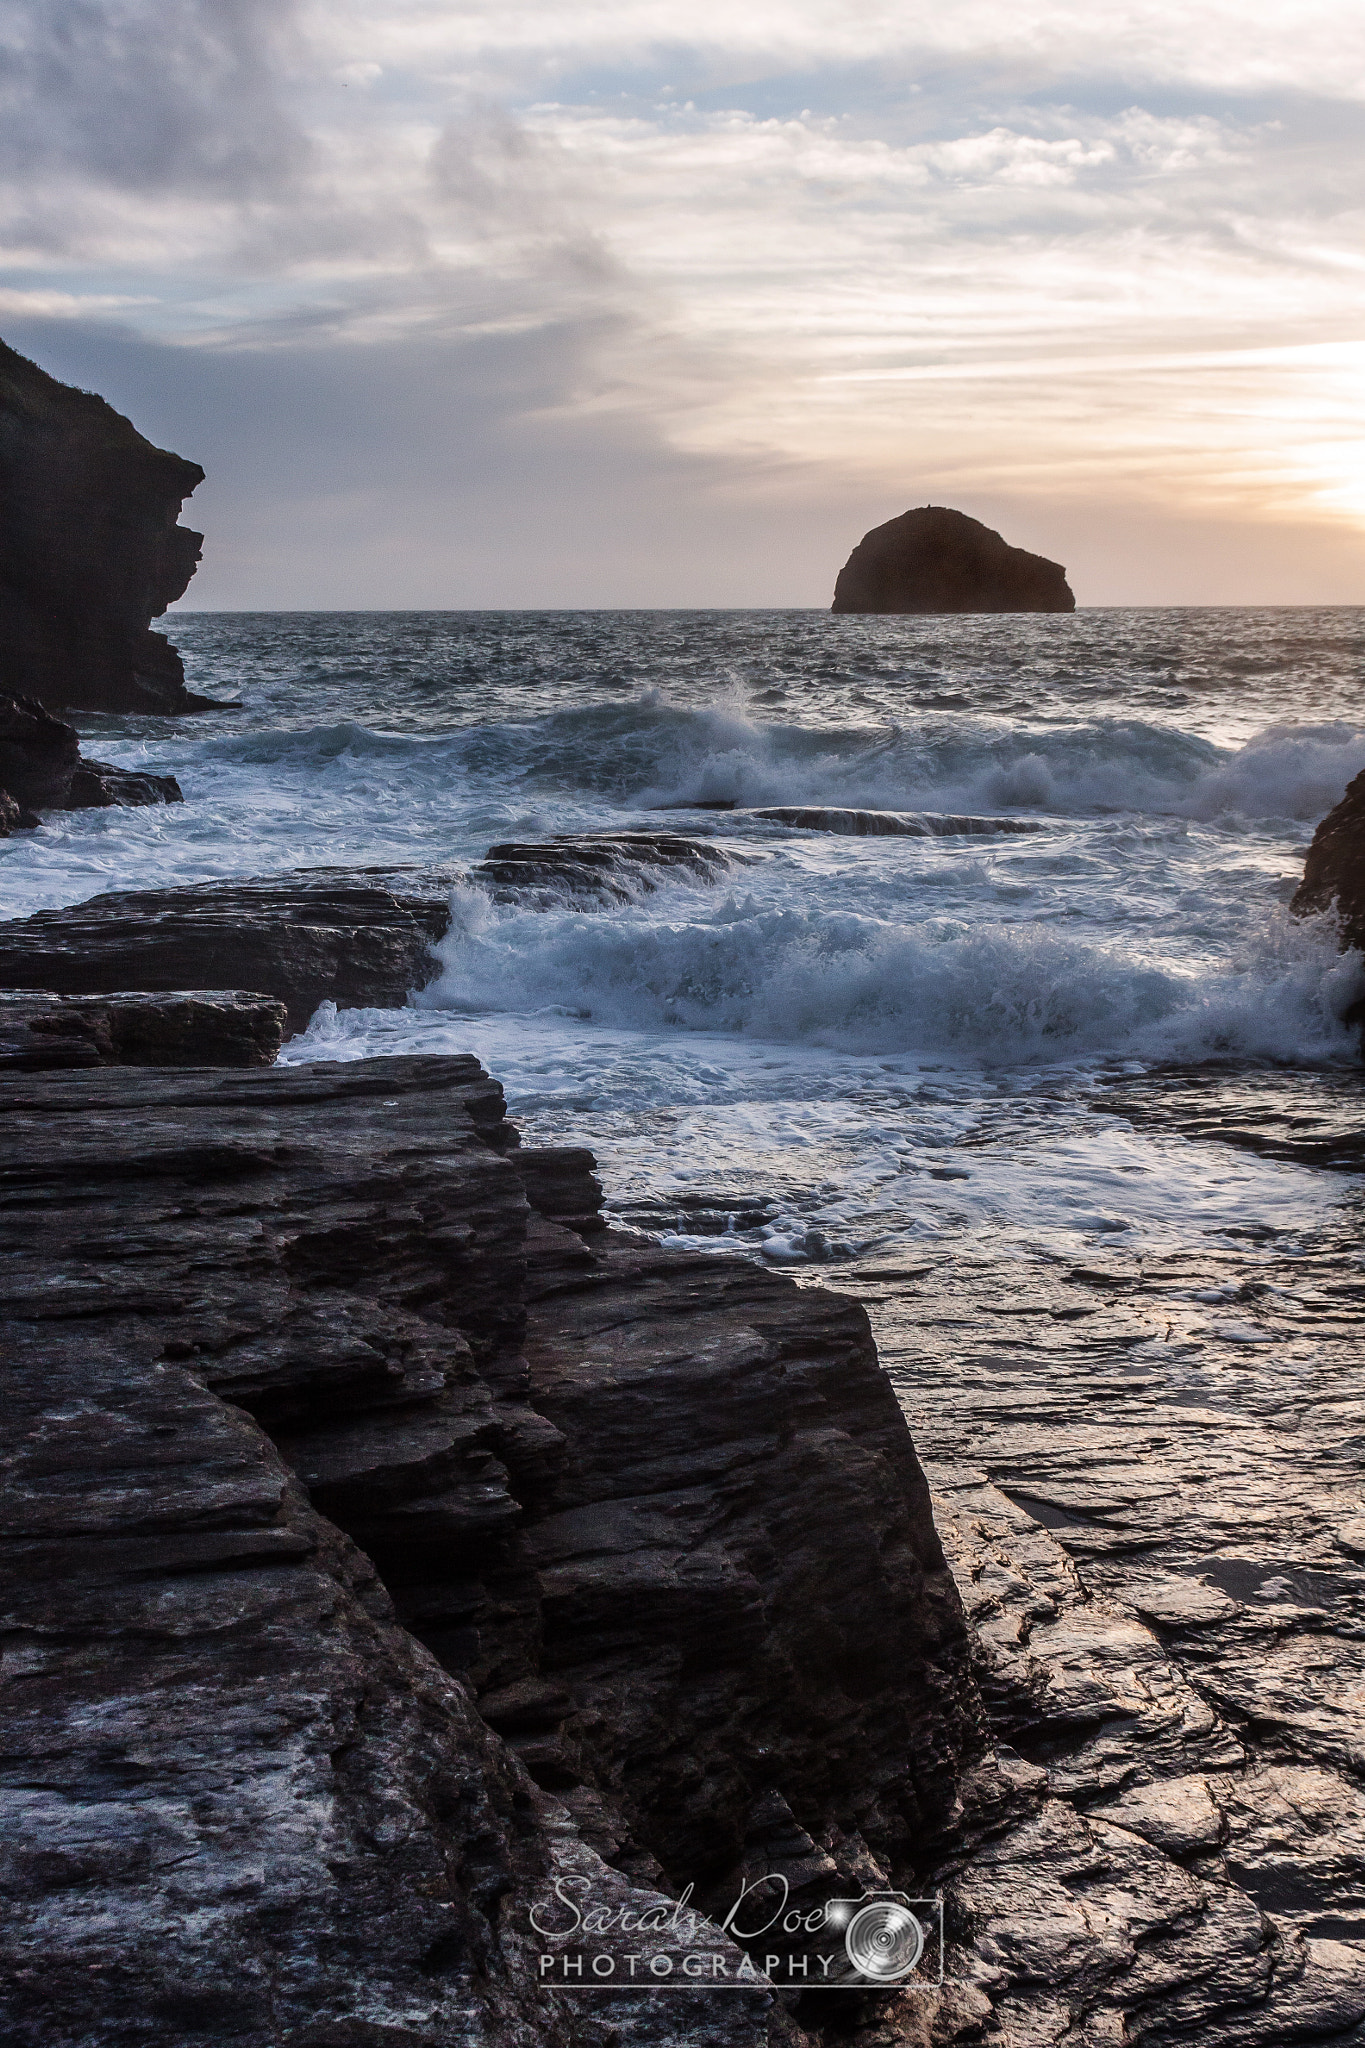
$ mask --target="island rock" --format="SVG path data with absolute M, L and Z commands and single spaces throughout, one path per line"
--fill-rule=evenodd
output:
M 179 652 L 148 624 L 184 593 L 199 559 L 202 535 L 177 524 L 180 506 L 205 475 L 199 465 L 154 446 L 100 397 L 62 384 L 0 342 L 0 689 L 38 699 L 48 707 L 114 712 L 172 712 L 201 708 L 207 701 L 187 691 Z
M 960 511 L 930 505 L 910 510 L 865 534 L 837 578 L 833 612 L 900 614 L 1074 612 L 1076 602 L 1061 565 L 1008 544 L 1000 534 Z

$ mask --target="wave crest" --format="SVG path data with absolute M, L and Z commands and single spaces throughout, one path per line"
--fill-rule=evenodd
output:
M 1030 926 L 928 924 L 910 927 L 852 913 L 757 908 L 732 899 L 713 913 L 660 924 L 631 911 L 600 918 L 498 911 L 475 890 L 456 891 L 450 932 L 440 946 L 443 973 L 417 1000 L 424 1006 L 482 1011 L 563 1012 L 616 1028 L 732 1033 L 858 1052 L 941 1052 L 1013 1062 L 1107 1052 L 1189 1060 L 1221 1053 L 1288 1059 L 1336 1057 L 1350 1050 L 1350 1034 L 1340 1019 L 1362 986 L 1359 957 L 1339 954 L 1324 920 L 1303 927 L 1278 918 L 1267 941 L 1244 957 L 1202 975 L 1144 963 L 1113 947 L 1090 945 Z

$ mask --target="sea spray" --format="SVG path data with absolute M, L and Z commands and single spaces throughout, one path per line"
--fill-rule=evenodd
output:
M 438 949 L 443 972 L 417 999 L 421 1007 L 535 1013 L 550 1008 L 612 1028 L 726 1033 L 861 1052 L 944 1052 L 1009 1062 L 1097 1052 L 1188 1059 L 1223 1053 L 1288 1059 L 1344 1056 L 1352 1043 L 1341 1017 L 1359 990 L 1359 962 L 1337 952 L 1329 928 L 1292 926 L 1283 916 L 1269 918 L 1266 938 L 1200 973 L 1152 964 L 1114 944 L 1094 945 L 1036 927 L 930 919 L 911 925 L 853 913 L 765 907 L 735 896 L 684 919 L 637 906 L 604 915 L 499 909 L 467 886 L 453 893 L 451 930 Z

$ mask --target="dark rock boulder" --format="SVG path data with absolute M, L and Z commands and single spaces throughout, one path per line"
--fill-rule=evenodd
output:
M 0 786 L 0 838 L 7 837 L 17 830 L 26 829 L 36 829 L 41 822 L 37 815 L 24 806 L 20 806 L 7 790 Z
M 184 593 L 199 559 L 202 535 L 176 524 L 182 503 L 204 477 L 199 465 L 155 447 L 100 397 L 64 385 L 0 342 L 0 688 L 50 705 L 88 710 L 174 712 L 200 707 L 207 701 L 187 691 L 179 653 L 163 636 L 150 632 L 148 623 Z
M 8 797 L 16 815 L 0 806 L 0 832 L 39 825 L 41 810 L 146 805 L 183 802 L 182 793 L 174 777 L 124 769 L 81 757 L 76 729 L 51 714 L 34 698 L 0 696 L 0 792 Z
M 902 514 L 865 534 L 837 578 L 833 612 L 901 614 L 1072 612 L 1076 603 L 1061 565 L 1007 544 L 1000 534 L 959 511 L 927 505 Z
M 63 809 L 68 807 L 72 783 L 79 761 L 79 741 L 75 728 L 50 714 L 36 699 L 0 696 L 0 784 L 20 807 L 36 812 L 46 808 Z
M 99 996 L 132 989 L 160 992 L 219 989 L 225 984 L 261 991 L 285 1004 L 292 1029 L 301 1029 L 325 998 L 344 1006 L 401 1006 L 409 992 L 429 982 L 437 966 L 430 949 L 448 927 L 451 876 L 434 870 L 316 870 L 238 881 L 205 883 L 161 890 L 118 892 L 0 924 L 0 987 Z
M 1301 882 L 1291 902 L 1291 912 L 1300 918 L 1336 907 L 1343 947 L 1365 948 L 1365 771 L 1350 782 L 1342 799 L 1319 824 L 1310 845 Z
M 961 1609 L 934 1532 L 923 1475 L 858 1305 L 740 1262 L 665 1253 L 601 1228 L 590 1156 L 573 1147 L 521 1154 L 495 1085 L 471 1058 L 377 1060 L 229 1075 L 114 1071 L 0 1078 L 0 1376 L 8 1428 L 0 1481 L 5 1916 L 0 1921 L 0 2031 L 25 2048 L 355 2043 L 570 2048 L 806 2048 L 853 2009 L 791 2021 L 766 1990 L 568 2001 L 543 1987 L 527 1915 L 557 1873 L 588 1880 L 594 1905 L 640 1908 L 793 1853 L 830 1891 L 912 1873 L 946 1817 L 980 1727 Z
M 184 801 L 175 776 L 163 776 L 147 771 L 122 769 L 107 763 L 82 757 L 73 773 L 67 808 L 137 807 Z

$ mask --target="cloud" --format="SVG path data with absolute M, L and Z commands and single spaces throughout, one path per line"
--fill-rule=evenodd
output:
M 428 519 L 471 531 L 478 515 L 463 478 L 477 472 L 486 504 L 515 482 L 561 506 L 573 470 L 609 499 L 629 475 L 649 505 L 791 501 L 889 513 L 927 495 L 1007 507 L 1047 552 L 1040 529 L 1079 502 L 1109 508 L 1150 546 L 1154 515 L 1352 529 L 1365 517 L 1365 462 L 1356 428 L 1365 205 L 1356 167 L 1358 100 L 1365 95 L 1365 20 L 1344 0 L 1272 0 L 1249 20 L 1228 1 L 967 0 L 937 11 L 872 0 L 855 14 L 830 0 L 615 0 L 570 8 L 525 0 L 0 0 L 0 315 L 127 364 L 141 347 L 207 406 L 279 407 L 291 429 L 273 441 L 238 421 L 251 463 L 223 455 L 236 506 L 289 503 L 289 478 L 266 483 L 272 460 L 310 472 L 309 432 L 366 450 L 367 476 L 327 445 L 309 518 L 338 536 L 337 520 L 393 518 L 404 472 Z M 642 589 L 659 587 L 632 536 L 595 502 L 594 519 Z M 569 516 L 537 530 L 550 583 L 577 553 Z M 416 587 L 388 548 L 371 547 L 375 591 Z M 247 589 L 276 571 L 233 541 Z M 261 364 L 270 355 L 300 396 L 286 401 Z M 715 589 L 732 587 L 716 524 Z M 311 394 L 351 392 L 324 417 Z M 424 591 L 441 557 L 424 546 Z
M 307 135 L 286 107 L 279 74 L 288 47 L 293 9 L 289 0 L 6 0 L 0 11 L 0 171 L 10 176 L 55 173 L 91 178 L 133 192 L 164 190 L 243 199 L 284 190 L 308 158 Z

